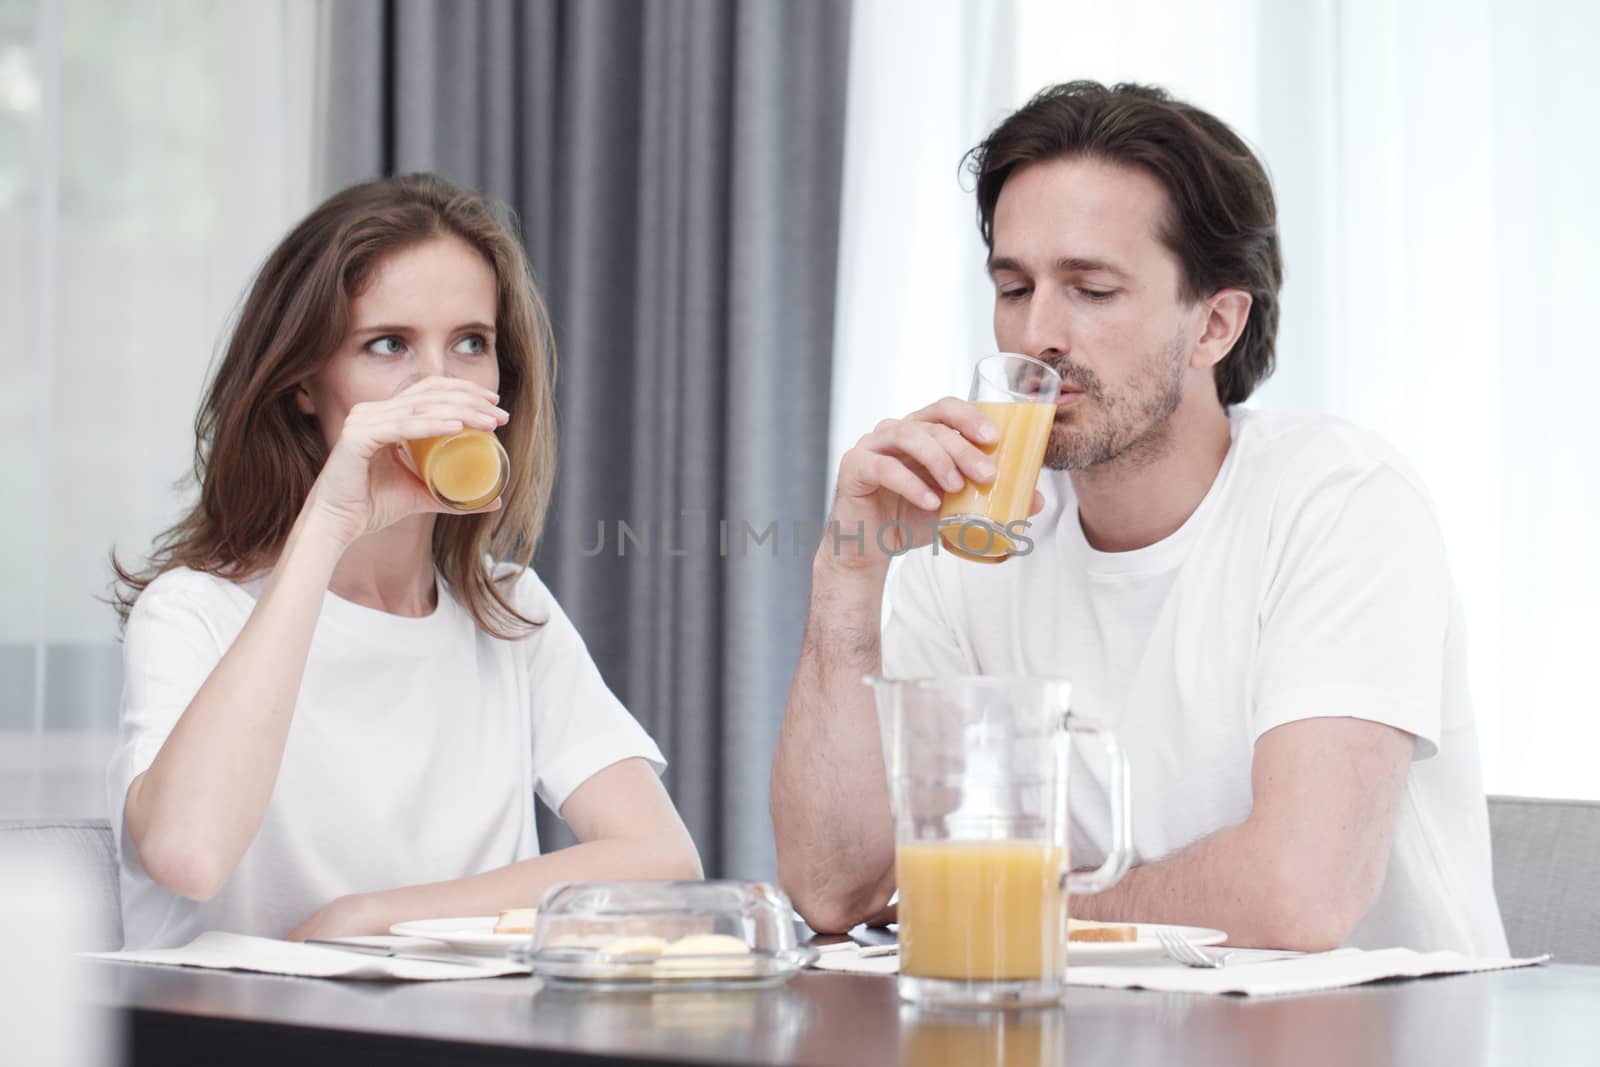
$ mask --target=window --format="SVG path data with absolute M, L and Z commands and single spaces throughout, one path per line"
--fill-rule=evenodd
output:
M 6 387 L 0 391 L 0 444 L 8 505 L 0 513 L 0 702 L 0 816 L 96 815 L 104 811 L 103 771 L 116 725 L 121 669 L 115 614 L 105 605 L 111 546 L 135 562 L 190 497 L 173 485 L 190 466 L 193 415 L 207 369 L 230 314 L 261 257 L 308 205 L 315 6 L 308 2 L 239 5 L 216 0 L 42 2 L 0 6 L 0 328 L 4 329 Z

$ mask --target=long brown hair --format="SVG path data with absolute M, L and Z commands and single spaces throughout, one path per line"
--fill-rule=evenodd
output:
M 144 571 L 125 570 L 113 552 L 113 603 L 124 625 L 137 597 L 158 575 L 180 566 L 240 582 L 274 565 L 328 453 L 316 420 L 297 409 L 294 393 L 334 352 L 349 328 L 350 305 L 382 258 L 423 241 L 453 234 L 480 252 L 496 273 L 499 404 L 513 416 L 498 432 L 514 472 L 497 512 L 445 517 L 435 523 L 432 546 L 435 565 L 482 630 L 511 640 L 538 624 L 517 612 L 491 574 L 492 558 L 527 566 L 543 527 L 555 474 L 554 349 L 549 320 L 508 212 L 496 203 L 433 175 L 417 174 L 360 184 L 332 196 L 300 223 L 270 255 L 254 282 L 196 417 L 193 477 L 200 499 L 180 521 L 157 537 Z
M 1127 83 L 1111 86 L 1080 80 L 1046 88 L 1000 124 L 985 141 L 967 154 L 968 167 L 976 177 L 980 235 L 992 252 L 994 212 L 1006 179 L 1021 166 L 1052 159 L 1086 157 L 1142 169 L 1162 182 L 1171 208 L 1160 238 L 1181 262 L 1183 298 L 1194 301 L 1227 287 L 1249 291 L 1252 301 L 1245 327 L 1231 352 L 1216 365 L 1212 375 L 1223 407 L 1243 402 L 1273 370 L 1283 274 L 1273 191 L 1265 169 L 1243 140 L 1219 119 L 1154 87 Z

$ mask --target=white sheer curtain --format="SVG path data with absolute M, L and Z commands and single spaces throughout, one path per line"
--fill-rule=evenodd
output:
M 911 410 L 944 393 L 964 392 L 975 352 L 993 344 L 987 297 L 989 289 L 972 199 L 957 172 L 961 157 L 1012 105 L 1013 6 L 981 0 L 956 0 L 931 17 L 927 5 L 913 0 L 856 0 L 852 16 L 830 438 L 829 496 L 841 454 L 882 418 Z
M 904 96 L 965 91 L 974 70 L 1010 70 L 1000 101 L 1014 107 L 1045 84 L 1076 78 L 1154 82 L 1220 115 L 1256 145 L 1275 179 L 1287 270 L 1277 372 L 1252 405 L 1330 411 L 1384 435 L 1412 458 L 1434 494 L 1467 616 L 1487 787 L 1493 792 L 1600 798 L 1590 753 L 1600 744 L 1600 704 L 1585 667 L 1590 614 L 1600 592 L 1600 481 L 1591 470 L 1600 454 L 1585 409 L 1600 392 L 1600 367 L 1591 354 L 1593 294 L 1600 289 L 1600 206 L 1591 190 L 1600 165 L 1600 81 L 1591 76 L 1588 44 L 1600 39 L 1600 7 L 1577 0 L 1327 0 L 1285 6 L 1268 0 L 1228 0 L 1206 5 L 1140 0 L 1107 7 L 1071 0 L 1024 0 L 975 12 L 990 28 L 953 51 L 929 50 L 895 91 Z M 901 151 L 895 167 L 864 167 L 848 156 L 840 312 L 836 362 L 835 457 L 872 422 L 963 384 L 948 366 L 987 344 L 988 292 L 924 258 L 935 253 L 969 257 L 959 270 L 980 263 L 976 243 L 919 246 L 926 228 L 972 227 L 972 202 L 953 182 L 953 161 L 980 136 L 969 109 L 945 105 L 909 124 L 876 123 L 888 142 L 917 135 L 922 154 Z M 852 109 L 881 107 L 857 93 L 926 30 L 906 8 L 901 23 L 858 12 L 852 44 Z M 848 211 L 849 203 L 888 203 L 886 214 L 865 218 Z
M 111 546 L 136 561 L 190 497 L 173 486 L 191 462 L 193 416 L 206 369 L 252 271 L 309 199 L 316 6 L 309 0 L 238 4 L 220 0 L 15 0 L 0 7 L 0 331 L 6 382 L 0 393 L 0 450 L 6 505 L 0 512 L 0 649 L 0 817 L 91 816 L 104 811 L 103 768 L 115 726 L 121 672 L 115 615 L 105 603 Z

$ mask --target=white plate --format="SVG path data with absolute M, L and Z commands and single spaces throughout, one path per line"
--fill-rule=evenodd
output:
M 390 927 L 390 933 L 400 936 L 426 938 L 441 942 L 458 952 L 474 955 L 500 957 L 512 948 L 527 944 L 530 938 L 529 934 L 494 933 L 493 928 L 498 920 L 497 916 L 448 918 L 416 920 L 398 923 Z
M 1069 965 L 1117 964 L 1164 957 L 1165 953 L 1157 938 L 1157 933 L 1163 931 L 1174 934 L 1194 945 L 1201 946 L 1216 945 L 1226 940 L 1227 934 L 1222 931 L 1208 928 L 1136 923 L 1137 940 L 1118 942 L 1069 942 L 1068 957 Z

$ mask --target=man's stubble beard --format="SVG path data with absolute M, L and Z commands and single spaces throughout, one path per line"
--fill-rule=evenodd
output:
M 1059 413 L 1047 445 L 1044 466 L 1058 470 L 1080 470 L 1119 460 L 1131 467 L 1142 467 L 1161 459 L 1171 448 L 1169 420 L 1182 401 L 1188 347 L 1181 334 L 1171 340 L 1154 366 L 1119 395 L 1108 395 L 1096 378 L 1060 360 L 1053 365 L 1064 380 L 1084 388 L 1086 396 L 1063 415 Z M 1088 425 L 1075 425 L 1092 418 Z

